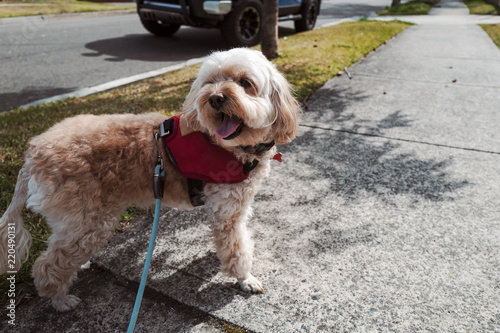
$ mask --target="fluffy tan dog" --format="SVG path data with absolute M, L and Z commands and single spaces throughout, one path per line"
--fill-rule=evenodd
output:
M 162 204 L 187 210 L 193 208 L 189 198 L 187 180 L 181 176 L 166 154 L 164 148 L 154 137 L 155 128 L 167 118 L 160 114 L 139 115 L 107 115 L 101 116 L 83 115 L 67 119 L 31 140 L 24 165 L 20 171 L 12 203 L 0 220 L 0 273 L 19 269 L 28 256 L 31 239 L 29 232 L 24 228 L 21 213 L 24 206 L 46 217 L 52 231 L 47 249 L 36 261 L 33 267 L 34 281 L 40 295 L 51 298 L 53 306 L 60 311 L 72 310 L 81 300 L 68 293 L 77 271 L 90 257 L 110 240 L 124 210 L 129 206 L 148 207 L 154 204 L 152 180 L 159 153 L 165 162 L 166 180 Z M 270 171 L 270 160 L 275 153 L 276 148 L 257 149 L 265 143 L 285 144 L 294 138 L 297 132 L 299 107 L 286 80 L 260 52 L 247 49 L 233 49 L 229 51 L 214 53 L 204 62 L 184 104 L 180 125 L 182 136 L 197 131 L 207 134 L 213 142 L 231 152 L 242 162 L 260 161 L 244 181 L 234 184 L 206 184 L 202 193 L 207 209 L 214 217 L 213 232 L 218 255 L 223 271 L 236 278 L 244 291 L 263 292 L 261 282 L 251 274 L 253 243 L 247 231 L 246 223 L 252 211 L 251 204 L 262 180 Z M 16 254 L 14 269 L 8 267 L 7 227 L 15 226 Z

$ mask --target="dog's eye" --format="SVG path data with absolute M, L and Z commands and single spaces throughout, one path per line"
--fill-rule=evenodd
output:
M 238 84 L 244 88 L 250 88 L 252 86 L 251 82 L 244 78 L 241 78 L 238 83 L 240 83 Z

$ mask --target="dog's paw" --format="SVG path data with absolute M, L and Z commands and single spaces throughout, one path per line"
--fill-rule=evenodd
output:
M 238 282 L 240 286 L 243 290 L 247 292 L 258 293 L 264 293 L 264 290 L 260 281 L 252 275 L 250 274 L 248 278 L 246 279 L 238 279 Z
M 57 311 L 62 312 L 73 310 L 81 301 L 79 298 L 73 295 L 68 295 L 66 299 L 64 300 L 58 300 L 52 299 L 52 304 Z

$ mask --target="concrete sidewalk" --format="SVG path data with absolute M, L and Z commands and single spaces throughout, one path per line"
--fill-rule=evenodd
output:
M 455 14 L 456 1 L 447 1 L 448 10 L 425 18 L 424 24 L 412 27 L 350 68 L 352 79 L 345 76 L 333 78 L 309 100 L 297 140 L 282 148 L 284 162 L 276 165 L 256 199 L 250 227 L 254 232 L 255 246 L 254 274 L 262 280 L 266 292 L 262 295 L 249 295 L 239 290 L 234 281 L 219 273 L 206 215 L 202 209 L 189 213 L 166 209 L 161 222 L 147 290 L 135 332 L 208 332 L 248 330 L 256 332 L 372 332 L 379 331 L 494 332 L 500 330 L 500 131 L 500 51 L 479 26 L 470 24 L 469 16 Z M 142 269 L 152 224 L 151 218 L 143 218 L 126 232 L 115 237 L 106 248 L 92 259 L 93 267 L 83 272 L 72 290 L 83 302 L 74 312 L 57 314 L 46 299 L 35 297 L 18 308 L 16 332 L 46 331 L 57 332 L 121 332 L 126 330 Z M 444 25 L 444 16 L 456 18 Z

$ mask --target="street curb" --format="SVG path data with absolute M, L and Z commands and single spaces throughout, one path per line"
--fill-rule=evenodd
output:
M 353 22 L 358 21 L 362 19 L 366 19 L 370 17 L 371 16 L 352 16 L 354 17 L 350 17 L 342 19 L 337 20 L 332 22 L 326 23 L 315 29 L 328 27 L 341 24 L 347 22 Z
M 19 109 L 26 109 L 32 106 L 37 106 L 62 100 L 68 98 L 83 97 L 103 92 L 146 79 L 158 76 L 166 73 L 185 68 L 202 62 L 208 57 L 203 57 L 201 58 L 196 58 L 190 59 L 184 62 L 139 74 L 115 80 L 102 84 L 81 89 L 71 92 L 42 99 L 20 106 Z

